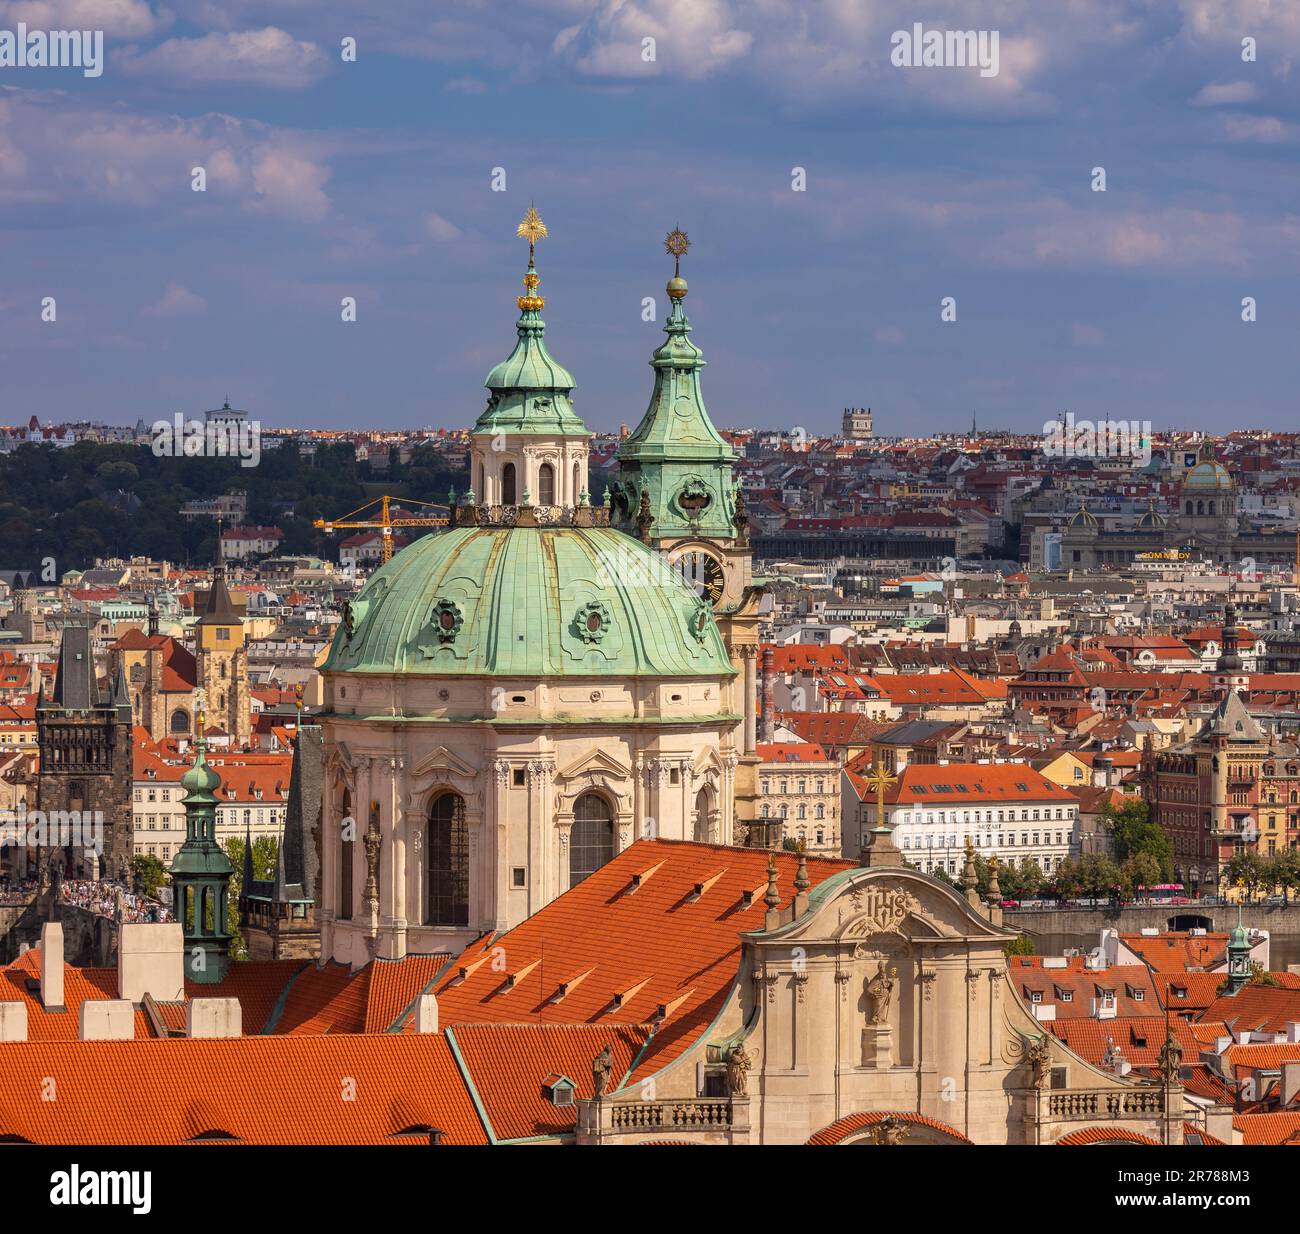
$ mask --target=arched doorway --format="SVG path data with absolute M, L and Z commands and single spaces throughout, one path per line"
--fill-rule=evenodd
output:
M 571 831 L 569 847 L 570 865 L 570 887 L 574 887 L 610 860 L 614 854 L 613 817 L 608 802 L 596 792 L 585 792 L 576 800 L 574 808 L 574 821 Z
M 469 921 L 468 889 L 469 879 L 468 838 L 464 799 L 455 792 L 448 791 L 441 794 L 433 801 L 430 811 L 428 831 L 428 900 L 426 920 L 429 924 L 466 927 Z
M 517 501 L 516 492 L 516 469 L 514 463 L 507 463 L 502 472 L 502 486 L 501 505 L 515 505 Z
M 345 789 L 342 795 L 340 807 L 340 844 L 338 918 L 342 920 L 350 920 L 353 915 L 353 883 L 354 871 L 353 866 L 355 847 L 355 823 L 352 817 L 352 803 L 350 791 Z
M 707 788 L 701 788 L 696 796 L 695 803 L 694 832 L 693 838 L 698 842 L 710 842 L 710 816 L 712 801 L 711 796 Z

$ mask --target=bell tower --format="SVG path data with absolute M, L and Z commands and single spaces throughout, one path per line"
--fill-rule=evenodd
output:
M 648 407 L 639 424 L 618 449 L 618 478 L 608 494 L 612 525 L 663 553 L 711 606 L 736 673 L 730 692 L 729 707 L 739 718 L 735 737 L 737 837 L 747 836 L 757 815 L 757 665 L 760 588 L 754 584 L 745 503 L 734 476 L 735 452 L 714 426 L 704 405 L 699 374 L 706 361 L 690 338 L 692 328 L 683 308 L 688 286 L 679 266 L 690 246 L 686 232 L 674 227 L 664 244 L 674 261 L 674 274 L 665 287 L 671 308 L 663 329 L 667 339 L 651 356 L 655 382 Z
M 197 678 L 211 712 L 241 746 L 247 745 L 251 736 L 251 715 L 248 688 L 248 668 L 244 621 L 235 609 L 227 586 L 224 561 L 219 558 L 214 568 L 213 578 L 204 611 L 196 626 Z

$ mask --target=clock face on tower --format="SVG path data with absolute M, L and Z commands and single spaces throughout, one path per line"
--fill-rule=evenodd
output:
M 677 568 L 686 582 L 696 590 L 698 594 L 716 608 L 724 593 L 725 583 L 722 563 L 715 556 L 700 550 L 682 554 L 676 562 Z

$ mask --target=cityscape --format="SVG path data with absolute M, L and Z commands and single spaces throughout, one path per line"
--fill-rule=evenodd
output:
M 32 1200 L 165 1211 L 184 1181 L 158 1150 L 216 1142 L 258 1151 L 503 1146 L 951 1146 L 958 1179 L 1052 1178 L 1050 1146 L 1100 1148 L 1085 1193 L 1104 1206 L 1248 1207 L 1266 1181 L 1264 1147 L 1300 1144 L 1300 432 L 1290 400 L 1294 348 L 1269 326 L 1250 356 L 1258 384 L 1229 409 L 1191 385 L 1121 401 L 1075 360 L 1023 362 L 1033 392 L 959 380 L 942 343 L 923 344 L 954 395 L 941 409 L 875 354 L 913 344 L 894 326 L 833 358 L 788 325 L 811 295 L 782 253 L 761 292 L 693 171 L 613 245 L 550 179 L 483 164 L 485 214 L 426 224 L 433 241 L 462 250 L 424 290 L 441 302 L 421 414 L 387 370 L 366 405 L 337 406 L 330 366 L 406 348 L 406 335 L 351 341 L 389 293 L 325 275 L 333 320 L 293 398 L 262 357 L 267 334 L 283 329 L 288 377 L 304 326 L 290 312 L 242 326 L 176 278 L 160 306 L 120 325 L 134 378 L 91 355 L 7 390 L 0 424 L 0 1142 L 60 1153 Z M 213 115 L 247 89 L 311 92 L 364 56 L 383 14 L 327 31 L 206 27 L 200 10 L 54 1 L 0 6 L 23 30 L 0 44 L 0 72 L 64 64 L 86 80 L 13 78 L 13 107 L 90 108 L 114 87 L 142 117 L 166 88 Z M 663 88 L 656 57 L 707 42 L 714 60 L 673 68 L 687 93 L 765 47 L 746 4 L 624 5 L 530 4 L 521 29 L 609 90 Z M 899 9 L 893 44 L 874 16 L 872 64 L 962 74 L 960 91 L 915 104 L 974 120 L 978 90 L 1034 91 L 1030 33 L 993 3 L 990 28 L 964 32 Z M 1248 74 L 1258 33 L 1300 34 L 1244 0 L 1179 30 L 1188 55 L 1208 28 Z M 180 398 L 173 317 L 199 320 L 225 357 Z M 301 152 L 259 169 L 260 192 L 325 192 Z M 251 220 L 272 301 L 286 276 L 259 205 Z M 77 317 L 79 294 L 58 262 L 43 323 Z M 976 309 L 972 290 L 930 295 L 939 334 Z M 629 324 L 608 321 L 605 284 L 648 289 Z M 1209 90 L 1194 112 L 1271 98 L 1263 85 Z M 539 68 L 517 79 L 544 115 L 562 91 Z M 1223 330 L 1253 329 L 1248 268 Z M 1076 346 L 1106 352 L 1105 332 L 1064 310 Z M 589 400 L 571 346 L 620 397 Z M 98 407 L 78 397 L 85 363 L 112 383 Z M 17 190 L 0 198 L 7 234 L 29 227 Z M 100 242 L 133 246 L 141 221 L 118 216 Z M 449 93 L 472 112 L 487 84 L 455 76 Z M 185 177 L 238 181 L 209 151 Z M 295 228 L 340 217 L 336 201 L 297 212 Z M 394 3 L 394 27 L 413 39 L 421 20 Z M 906 281 L 862 291 L 895 301 L 913 294 Z M 1188 1166 L 1191 1146 L 1216 1149 L 1211 1168 Z M 266 123 L 292 122 L 282 93 Z

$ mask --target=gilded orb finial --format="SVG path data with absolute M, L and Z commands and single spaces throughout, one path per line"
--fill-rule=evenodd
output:
M 540 281 L 535 269 L 534 253 L 536 240 L 549 236 L 547 228 L 534 207 L 531 203 L 516 231 L 516 235 L 529 241 L 529 268 L 524 278 L 525 294 L 517 297 L 517 304 L 521 311 L 538 310 L 544 307 L 545 300 L 536 290 Z
M 674 277 L 668 282 L 667 293 L 672 300 L 681 300 L 687 294 L 687 281 L 680 276 L 680 259 L 688 251 L 690 244 L 687 234 L 677 226 L 666 236 L 665 249 L 674 256 L 675 264 Z

